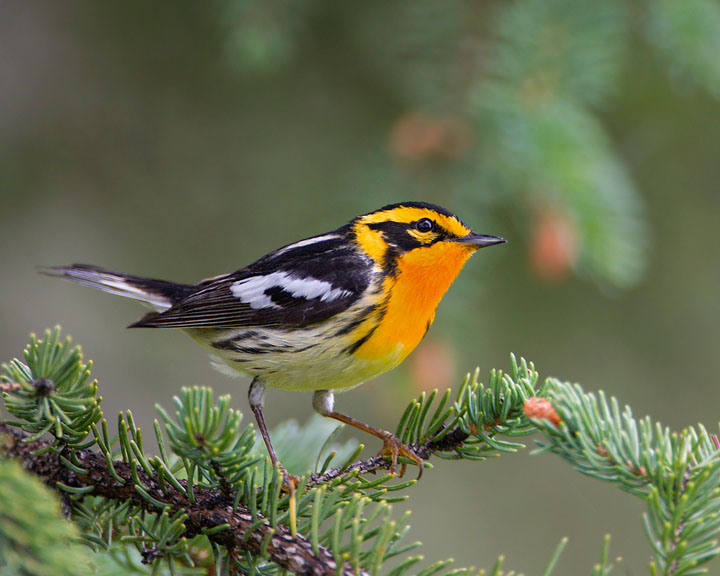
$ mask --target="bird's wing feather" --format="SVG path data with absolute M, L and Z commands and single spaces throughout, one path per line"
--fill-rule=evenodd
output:
M 366 289 L 370 281 L 367 260 L 336 234 L 329 234 L 304 240 L 277 250 L 244 269 L 199 284 L 197 291 L 163 312 L 145 317 L 132 326 L 143 327 L 220 328 L 260 325 L 294 326 L 299 327 L 321 322 L 349 308 Z

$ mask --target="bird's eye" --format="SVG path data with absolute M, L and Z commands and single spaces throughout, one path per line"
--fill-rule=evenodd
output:
M 415 223 L 415 228 L 419 231 L 425 233 L 429 232 L 433 230 L 435 226 L 434 222 L 428 218 L 422 218 Z

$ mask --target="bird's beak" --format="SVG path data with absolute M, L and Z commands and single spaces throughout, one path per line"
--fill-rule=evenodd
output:
M 504 238 L 496 236 L 487 235 L 472 233 L 465 236 L 454 239 L 454 241 L 472 248 L 477 249 L 508 242 Z

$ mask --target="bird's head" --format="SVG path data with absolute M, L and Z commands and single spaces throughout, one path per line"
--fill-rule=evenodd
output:
M 403 262 L 426 266 L 433 266 L 444 263 L 457 266 L 457 272 L 473 252 L 480 248 L 506 242 L 503 238 L 475 233 L 455 215 L 439 206 L 422 202 L 406 202 L 391 205 L 361 216 L 352 221 L 349 226 L 350 233 L 354 234 L 363 250 L 375 261 L 387 268 L 394 269 L 399 263 Z

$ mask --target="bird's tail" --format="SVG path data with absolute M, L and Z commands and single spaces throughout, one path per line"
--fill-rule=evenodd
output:
M 70 266 L 52 267 L 41 268 L 41 272 L 48 275 L 64 278 L 110 293 L 138 300 L 150 306 L 157 311 L 164 311 L 193 292 L 196 288 L 191 285 L 180 284 L 116 273 L 94 266 L 79 264 L 74 264 Z

